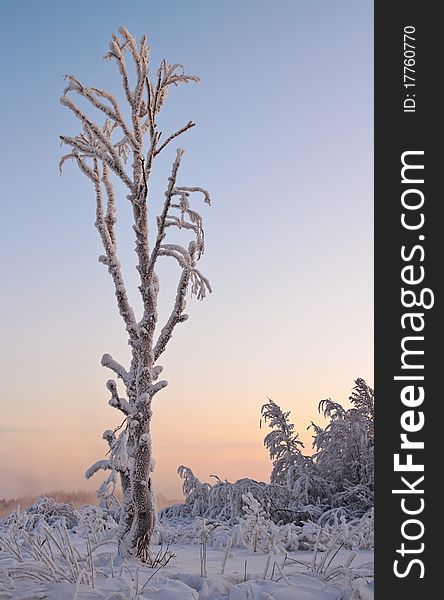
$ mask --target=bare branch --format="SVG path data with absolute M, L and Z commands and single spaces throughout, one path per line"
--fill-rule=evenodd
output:
M 189 121 L 186 125 L 168 137 L 155 152 L 155 155 L 157 155 L 174 139 L 191 128 L 195 126 L 195 122 Z

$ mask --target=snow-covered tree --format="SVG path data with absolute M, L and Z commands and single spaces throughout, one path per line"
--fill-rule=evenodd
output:
M 373 505 L 373 460 L 374 428 L 373 424 L 374 404 L 373 391 L 363 379 L 357 379 L 349 400 L 352 407 L 347 409 L 329 399 L 320 402 L 319 407 L 329 421 L 324 428 L 311 424 L 315 428 L 314 445 L 317 451 L 312 456 L 301 453 L 302 444 L 289 418 L 291 412 L 285 412 L 271 400 L 261 408 L 262 417 L 273 430 L 266 435 L 264 442 L 269 451 L 273 464 L 271 484 L 246 478 L 230 482 L 213 475 L 217 481 L 213 486 L 201 482 L 188 467 L 179 467 L 178 471 L 183 481 L 185 503 L 168 507 L 162 510 L 161 517 L 202 516 L 210 520 L 223 521 L 229 524 L 244 523 L 247 512 L 250 525 L 259 514 L 266 520 L 270 539 L 272 528 L 270 524 L 302 524 L 307 521 L 318 522 L 322 525 L 336 522 L 340 519 L 357 519 L 370 512 Z
M 312 423 L 311 426 L 315 431 L 313 446 L 317 452 L 312 456 L 304 455 L 299 448 L 303 446 L 294 432 L 294 426 L 289 420 L 290 412 L 285 412 L 275 403 L 270 401 L 262 407 L 262 416 L 273 430 L 264 438 L 264 445 L 268 448 L 273 465 L 270 481 L 285 486 L 292 492 L 290 497 L 292 515 L 324 511 L 333 508 L 345 507 L 350 514 L 362 515 L 373 506 L 374 469 L 374 393 L 362 378 L 357 378 L 349 401 L 352 406 L 348 409 L 330 399 L 321 400 L 319 410 L 329 422 L 324 428 Z M 295 504 L 293 498 L 297 499 Z
M 131 363 L 127 369 L 107 353 L 102 357 L 102 365 L 110 369 L 121 382 L 126 395 L 119 394 L 115 380 L 108 381 L 107 386 L 111 394 L 109 404 L 123 413 L 126 420 L 125 428 L 117 440 L 110 439 L 112 455 L 108 461 L 99 461 L 86 473 L 91 474 L 103 467 L 119 474 L 123 493 L 123 501 L 119 530 L 121 551 L 142 557 L 146 555 L 156 518 L 155 501 L 151 478 L 153 463 L 150 429 L 153 397 L 168 384 L 159 378 L 162 368 L 158 363 L 170 340 L 177 325 L 186 321 L 186 297 L 188 292 L 202 300 L 210 290 L 210 284 L 196 266 L 204 250 L 202 218 L 191 206 L 191 196 L 199 192 L 206 203 L 210 204 L 210 196 L 204 188 L 178 184 L 178 176 L 184 150 L 177 149 L 157 219 L 157 231 L 149 233 L 149 210 L 156 210 L 149 193 L 149 184 L 156 158 L 181 134 L 195 125 L 191 121 L 173 133 L 163 136 L 158 127 L 158 116 L 165 104 L 169 90 L 180 84 L 198 81 L 197 77 L 186 74 L 182 66 L 162 61 L 154 76 L 150 79 L 150 49 L 144 36 L 139 43 L 123 26 L 119 36 L 113 35 L 105 59 L 115 62 L 120 74 L 124 97 L 124 106 L 109 91 L 85 85 L 72 75 L 67 76 L 67 85 L 60 101 L 81 123 L 81 132 L 74 136 L 61 135 L 61 142 L 70 149 L 61 159 L 60 166 L 72 159 L 92 184 L 95 197 L 96 225 L 104 250 L 99 260 L 107 269 L 113 281 L 117 306 L 125 327 L 131 352 Z M 132 212 L 142 312 L 138 318 L 130 302 L 117 252 L 116 226 L 116 207 L 123 188 Z M 157 273 L 158 262 L 164 257 L 173 258 L 181 271 L 171 313 L 163 325 L 158 322 L 159 279 Z M 175 229 L 191 235 L 191 241 L 184 246 L 168 241 L 168 233 Z M 102 121 L 93 120 L 100 113 Z
M 272 400 L 268 398 L 268 402 L 262 406 L 261 413 L 262 417 L 272 430 L 264 437 L 264 445 L 268 450 L 273 463 L 273 467 L 270 478 L 271 483 L 285 485 L 286 483 L 288 469 L 298 461 L 302 457 L 301 450 L 303 443 L 299 438 L 299 434 L 294 432 L 294 426 L 289 419 L 290 412 L 283 412 L 279 406 Z
M 329 481 L 320 471 L 316 463 L 311 456 L 304 456 L 288 469 L 286 482 L 288 487 L 291 489 L 298 501 L 298 506 L 303 507 L 314 505 L 324 506 L 329 502 L 331 495 L 331 486 Z
M 315 432 L 313 445 L 316 449 L 315 461 L 318 468 L 332 483 L 335 493 L 339 493 L 346 503 L 356 502 L 360 499 L 365 504 L 371 505 L 374 480 L 374 392 L 363 379 L 359 378 L 355 382 L 352 394 L 349 398 L 352 407 L 348 409 L 330 399 L 322 400 L 319 405 L 319 409 L 330 421 L 325 428 L 312 424 Z
M 191 516 L 203 516 L 208 507 L 209 492 L 211 487 L 209 483 L 202 482 L 195 476 L 191 469 L 182 465 L 178 467 L 178 473 L 183 481 L 183 492 L 186 504 L 191 507 Z

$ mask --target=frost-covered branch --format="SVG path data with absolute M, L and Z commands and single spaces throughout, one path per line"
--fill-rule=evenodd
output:
M 198 187 L 176 187 L 177 176 L 183 153 L 182 149 L 178 149 L 165 195 L 163 210 L 157 221 L 158 231 L 149 266 L 149 274 L 153 273 L 158 256 L 168 256 L 174 258 L 182 268 L 182 272 L 178 285 L 174 305 L 171 313 L 159 336 L 153 352 L 154 361 L 162 354 L 171 338 L 176 325 L 187 320 L 188 316 L 184 313 L 186 306 L 186 295 L 191 282 L 191 293 L 197 296 L 199 300 L 203 299 L 207 293 L 212 291 L 210 283 L 194 265 L 204 251 L 204 241 L 201 215 L 191 209 L 189 203 L 189 194 L 193 192 L 203 193 L 205 202 L 210 203 L 209 193 L 205 189 Z M 196 240 L 190 242 L 188 250 L 177 244 L 163 244 L 167 228 L 174 226 L 180 229 L 184 228 L 194 231 Z M 169 210 L 180 210 L 180 218 L 171 214 Z M 180 204 L 172 203 L 173 197 L 180 195 Z
M 162 329 L 154 348 L 154 360 L 157 360 L 164 351 L 172 335 L 174 329 L 176 325 L 188 319 L 188 315 L 184 313 L 186 305 L 186 300 L 185 300 L 191 273 L 190 268 L 184 268 L 181 275 L 177 289 L 176 297 L 173 309 L 165 325 Z
M 136 143 L 133 134 L 123 118 L 121 110 L 117 101 L 110 93 L 105 90 L 94 88 L 88 88 L 84 86 L 72 75 L 67 75 L 68 85 L 64 91 L 63 96 L 65 96 L 70 92 L 75 92 L 89 101 L 93 106 L 101 111 L 118 126 L 122 129 L 128 143 L 135 149 Z M 99 97 L 106 99 L 111 105 L 111 107 L 100 101 Z
M 111 470 L 114 468 L 113 467 L 110 460 L 100 460 L 96 462 L 85 472 L 85 477 L 86 479 L 90 479 L 94 474 L 100 470 Z
M 182 268 L 186 268 L 190 266 L 190 258 L 188 253 L 182 248 L 176 250 L 170 247 L 172 245 L 161 245 L 159 251 L 159 256 L 166 256 L 174 258 Z
M 180 193 L 185 192 L 187 193 L 198 192 L 203 194 L 205 203 L 206 203 L 211 206 L 211 198 L 209 193 L 206 189 L 197 186 L 189 187 L 179 186 L 181 187 L 176 188 L 176 191 Z
M 177 175 L 181 160 L 184 153 L 183 149 L 178 149 L 176 153 L 176 157 L 172 167 L 172 169 L 167 189 L 165 192 L 165 200 L 162 212 L 158 220 L 158 231 L 156 239 L 150 259 L 147 273 L 148 279 L 150 279 L 154 270 L 160 247 L 161 244 L 165 236 L 165 224 L 170 207 L 176 182 Z
M 169 136 L 155 151 L 155 155 L 157 155 L 174 139 L 191 128 L 195 126 L 195 122 L 189 121 L 186 125 L 174 133 Z
M 104 210 L 103 203 L 102 188 L 100 180 L 100 173 L 97 161 L 95 159 L 94 164 L 94 171 L 98 177 L 95 182 L 96 202 L 96 220 L 95 225 L 99 232 L 106 255 L 99 258 L 100 262 L 106 265 L 114 283 L 115 289 L 115 293 L 120 313 L 125 323 L 130 338 L 134 340 L 137 333 L 137 326 L 136 321 L 132 307 L 130 306 L 120 267 L 120 263 L 117 258 L 116 249 L 109 231 Z
M 62 167 L 66 161 L 72 159 L 76 161 L 78 166 L 81 171 L 85 175 L 94 183 L 96 182 L 97 176 L 91 167 L 89 167 L 85 160 L 79 152 L 79 150 L 75 148 L 73 152 L 63 155 L 59 163 L 59 168 L 62 173 Z
M 132 94 L 129 85 L 129 80 L 128 73 L 124 59 L 124 55 L 122 51 L 125 47 L 125 43 L 121 43 L 117 36 L 113 34 L 109 45 L 110 47 L 110 51 L 104 57 L 105 60 L 110 60 L 114 58 L 118 66 L 122 79 L 123 86 L 126 96 L 127 100 L 131 105 L 132 99 Z
M 134 185 L 125 170 L 122 162 L 116 149 L 107 135 L 104 130 L 88 118 L 73 101 L 65 96 L 60 99 L 61 104 L 71 110 L 78 119 L 81 120 L 84 130 L 87 133 L 88 137 L 80 135 L 75 137 L 65 136 L 60 136 L 62 143 L 77 149 L 107 164 L 113 171 L 129 189 L 130 191 L 134 192 Z
M 111 406 L 118 409 L 122 412 L 127 416 L 133 412 L 131 406 L 127 400 L 123 398 L 119 397 L 116 384 L 114 380 L 108 380 L 107 385 L 106 383 L 108 389 L 111 393 L 111 397 L 108 403 Z
M 110 369 L 127 385 L 129 384 L 130 380 L 130 375 L 121 364 L 114 360 L 110 354 L 103 354 L 101 361 L 101 365 Z
M 102 180 L 106 191 L 107 199 L 107 203 L 106 214 L 104 218 L 105 223 L 114 249 L 116 249 L 116 242 L 115 227 L 116 219 L 115 215 L 116 211 L 115 198 L 114 188 L 111 182 L 110 177 L 110 172 L 108 166 L 104 163 L 103 168 Z

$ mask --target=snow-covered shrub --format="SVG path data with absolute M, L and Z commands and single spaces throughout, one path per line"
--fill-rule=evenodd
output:
M 193 473 L 191 469 L 181 466 L 178 471 L 184 480 L 183 487 L 185 503 L 168 506 L 160 511 L 160 517 L 170 519 L 197 516 L 203 516 L 207 519 L 235 523 L 244 516 L 244 494 L 251 494 L 261 505 L 267 517 L 275 521 L 285 520 L 280 512 L 288 507 L 295 498 L 294 494 L 285 486 L 256 481 L 248 478 L 244 478 L 232 483 L 218 480 L 212 487 L 207 483 L 202 483 Z
M 298 536 L 299 544 L 299 548 L 302 550 L 312 550 L 316 548 L 320 551 L 326 551 L 332 543 L 333 539 L 328 527 L 323 527 L 311 522 L 303 525 Z
M 356 547 L 361 550 L 374 548 L 374 507 L 369 512 L 363 515 L 355 524 L 353 541 Z M 353 526 L 352 522 L 349 526 Z
M 182 486 L 185 502 L 168 506 L 161 510 L 159 514 L 160 518 L 171 518 L 205 516 L 208 508 L 209 495 L 211 487 L 209 483 L 202 483 L 194 474 L 191 469 L 185 466 L 180 465 L 177 472 L 183 481 Z
M 215 518 L 235 522 L 244 515 L 244 504 L 243 495 L 250 494 L 260 503 L 268 518 L 276 522 L 280 522 L 288 520 L 288 515 L 286 511 L 296 498 L 292 492 L 288 487 L 277 484 L 269 484 L 251 479 L 247 478 L 243 478 L 232 483 L 219 481 L 211 487 L 209 497 L 208 508 L 205 515 L 209 518 Z
M 211 534 L 211 543 L 212 547 L 217 549 L 226 548 L 227 544 L 232 545 L 231 531 L 232 531 L 228 525 L 220 523 L 216 523 L 213 527 Z
M 319 535 L 320 551 L 330 547 L 336 543 L 352 550 L 360 550 L 374 548 L 374 515 L 372 509 L 360 518 L 350 518 L 349 513 L 340 509 L 333 509 L 322 515 L 321 519 L 316 523 L 306 523 L 301 529 L 298 538 L 301 543 L 301 549 L 312 549 Z
M 243 528 L 241 522 L 233 526 L 231 530 L 230 536 L 232 541 L 232 546 L 234 547 L 245 548 L 247 545 L 245 541 L 244 533 Z
M 372 520 L 366 516 L 362 524 L 359 519 L 368 514 L 373 505 L 373 392 L 362 379 L 357 379 L 350 400 L 352 407 L 347 409 L 329 399 L 320 402 L 320 409 L 330 421 L 324 429 L 312 424 L 315 431 L 314 442 L 317 451 L 312 457 L 301 453 L 302 444 L 289 420 L 289 412 L 284 412 L 271 400 L 262 407 L 262 417 L 273 430 L 266 435 L 264 442 L 273 461 L 272 482 L 267 483 L 244 478 L 231 483 L 217 478 L 215 485 L 200 482 L 189 468 L 181 466 L 178 471 L 183 480 L 184 503 L 167 507 L 160 514 L 162 520 L 181 519 L 202 516 L 213 525 L 223 523 L 232 529 L 232 545 L 241 547 L 255 539 L 245 527 L 246 520 L 250 522 L 255 508 L 260 507 L 261 518 L 267 521 L 267 535 L 262 536 L 271 546 L 275 545 L 276 535 L 272 525 L 279 525 L 279 544 L 281 548 L 313 548 L 319 532 L 322 528 L 321 540 L 317 540 L 318 545 L 327 546 L 324 537 L 336 539 L 340 528 L 343 542 L 347 547 L 361 546 L 372 547 Z M 226 545 L 227 532 L 220 533 L 218 544 Z M 175 539 L 183 539 L 184 531 L 180 524 L 181 534 L 169 536 Z M 350 523 L 351 530 L 345 534 L 344 523 Z M 281 529 L 287 524 L 300 528 Z M 260 546 L 265 550 L 265 542 Z
M 313 445 L 316 449 L 314 460 L 320 474 L 330 482 L 332 493 L 331 502 L 332 507 L 344 506 L 350 509 L 353 514 L 362 515 L 373 506 L 374 471 L 374 392 L 363 379 L 357 379 L 352 394 L 349 399 L 353 407 L 346 410 L 339 404 L 329 399 L 321 400 L 319 409 L 330 422 L 324 429 L 312 423 L 315 432 Z
M 15 525 L 27 531 L 32 531 L 40 529 L 45 524 L 53 527 L 59 525 L 64 525 L 68 530 L 79 524 L 79 513 L 72 504 L 59 503 L 51 498 L 39 497 L 33 504 L 23 511 L 19 507 L 10 514 L 4 521 L 5 526 Z
M 318 522 L 307 521 L 299 525 L 292 523 L 277 525 L 266 517 L 263 510 L 254 498 L 248 497 L 249 507 L 245 515 L 234 524 L 216 522 L 205 518 L 205 526 L 208 533 L 208 545 L 215 549 L 226 548 L 228 544 L 233 548 L 244 548 L 248 547 L 252 550 L 278 555 L 288 551 L 317 549 L 322 552 L 329 548 L 334 544 L 339 544 L 351 550 L 371 549 L 374 545 L 373 522 L 373 510 L 360 518 L 352 518 L 348 512 L 341 509 L 332 509 L 324 513 Z M 155 538 L 157 543 L 172 546 L 176 544 L 201 544 L 201 519 L 177 519 L 173 524 L 168 518 L 162 518 L 159 529 L 159 536 Z
M 301 532 L 301 527 L 296 525 L 293 523 L 287 523 L 279 528 L 281 542 L 282 546 L 285 551 L 295 551 L 300 549 L 299 536 Z
M 341 516 L 338 522 L 331 526 L 331 530 L 338 531 L 340 541 L 343 542 L 345 547 L 350 549 L 359 550 L 370 549 L 374 547 L 374 509 L 372 509 L 359 518 L 348 519 L 344 516 Z
M 268 448 L 273 465 L 270 482 L 283 484 L 292 493 L 281 506 L 281 513 L 288 512 L 288 519 L 299 523 L 309 518 L 315 522 L 323 512 L 335 508 L 342 507 L 347 510 L 350 516 L 362 516 L 373 506 L 374 470 L 374 392 L 363 379 L 357 379 L 349 400 L 352 406 L 348 410 L 330 399 L 321 400 L 318 408 L 330 422 L 323 428 L 313 423 L 311 425 L 315 432 L 313 446 L 317 452 L 312 456 L 306 456 L 302 452 L 303 445 L 294 432 L 294 425 L 289 422 L 289 412 L 284 412 L 272 399 L 262 407 L 262 416 L 272 429 L 264 438 L 264 445 Z
M 250 492 L 242 496 L 244 503 L 243 507 L 245 515 L 243 520 L 244 524 L 244 536 L 250 549 L 254 552 L 256 552 L 262 541 L 267 538 L 267 533 L 268 526 L 266 514 L 261 505 L 252 495 Z
M 343 483 L 344 489 L 333 495 L 331 503 L 332 507 L 350 507 L 354 515 L 362 515 L 374 505 L 374 495 L 373 486 L 370 487 L 366 485 L 360 484 L 353 485 L 346 481 Z
M 313 505 L 328 505 L 331 497 L 331 484 L 325 477 L 321 475 L 320 471 L 316 464 L 310 456 L 301 456 L 294 464 L 290 466 L 286 474 L 286 484 L 292 491 L 296 497 L 298 504 L 302 506 Z
M 191 506 L 191 516 L 199 516 L 204 515 L 208 507 L 209 492 L 211 487 L 209 483 L 202 483 L 194 474 L 190 468 L 182 465 L 178 469 L 178 474 L 183 480 L 183 492 L 187 505 Z
M 79 517 L 79 526 L 74 529 L 76 531 L 87 534 L 96 544 L 105 540 L 110 539 L 115 535 L 118 525 L 118 517 L 113 510 L 107 510 L 103 508 L 92 505 L 85 505 L 79 509 L 78 513 Z
M 343 517 L 347 520 L 353 519 L 349 510 L 343 507 L 339 507 L 337 508 L 332 508 L 322 513 L 322 515 L 316 520 L 317 524 L 323 526 L 328 525 L 333 526 L 337 526 Z
M 186 503 L 178 503 L 170 505 L 161 509 L 159 512 L 158 516 L 161 520 L 166 519 L 183 518 L 190 517 L 191 513 L 192 507 Z
M 301 447 L 303 447 L 303 442 L 299 439 L 299 434 L 294 432 L 294 426 L 289 420 L 290 412 L 283 412 L 279 406 L 269 398 L 267 403 L 263 405 L 261 411 L 262 418 L 267 422 L 272 431 L 267 434 L 264 439 L 264 445 L 268 449 L 273 466 L 270 478 L 271 483 L 285 485 L 287 480 L 287 473 L 290 467 L 295 464 L 301 456 Z
M 0 550 L 13 558 L 16 565 L 9 568 L 9 572 L 12 577 L 25 577 L 42 582 L 53 581 L 58 583 L 65 582 L 90 585 L 94 586 L 95 570 L 93 556 L 93 548 L 91 542 L 87 538 L 86 551 L 82 556 L 74 545 L 73 540 L 65 524 L 60 521 L 51 527 L 43 520 L 38 530 L 27 529 L 14 522 L 10 524 L 0 539 Z

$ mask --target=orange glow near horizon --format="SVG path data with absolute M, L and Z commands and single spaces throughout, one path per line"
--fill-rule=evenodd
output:
M 154 477 L 155 491 L 173 499 L 181 497 L 181 481 L 177 474 L 177 467 L 182 464 L 189 466 L 200 479 L 214 483 L 211 474 L 230 481 L 246 477 L 268 482 L 271 466 L 267 451 L 263 445 L 263 438 L 270 429 L 264 423 L 259 427 L 261 401 L 257 403 L 257 397 L 243 396 L 241 402 L 234 398 L 222 401 L 223 393 L 210 406 L 194 395 L 192 400 L 189 391 L 178 401 L 170 390 L 158 395 L 153 422 L 153 440 L 156 463 Z M 46 420 L 37 415 L 20 430 L 3 431 L 0 440 L 0 456 L 5 457 L 9 448 L 14 448 L 14 462 L 2 461 L 2 481 L 7 484 L 0 492 L 0 497 L 17 497 L 59 490 L 69 491 L 97 489 L 103 478 L 103 474 L 97 474 L 89 481 L 84 480 L 83 473 L 94 461 L 105 457 L 106 443 L 100 439 L 104 429 L 118 425 L 118 415 L 98 401 L 86 419 L 84 410 L 68 415 L 66 419 L 60 414 L 52 420 L 48 427 Z M 305 452 L 311 455 L 311 432 L 305 429 L 312 420 L 322 424 L 323 420 L 316 412 L 317 400 L 327 396 L 314 390 L 310 395 L 314 402 L 298 402 L 288 393 L 273 397 L 284 410 L 292 410 L 291 418 L 305 445 Z M 351 392 L 345 388 L 340 396 L 329 394 L 342 402 Z M 110 416 L 114 416 L 114 426 L 110 421 Z M 208 406 L 203 412 L 201 406 Z

